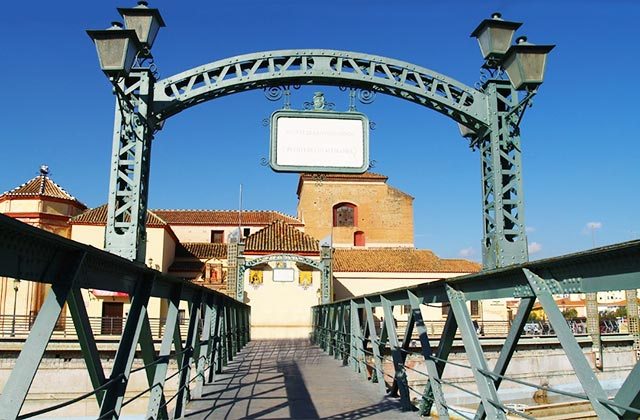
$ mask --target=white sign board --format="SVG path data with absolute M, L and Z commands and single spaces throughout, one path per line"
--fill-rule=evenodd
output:
M 366 171 L 369 165 L 369 156 L 368 139 L 369 126 L 368 119 L 362 114 L 353 112 L 347 113 L 308 111 L 278 111 L 272 115 L 271 124 L 271 144 L 270 163 L 272 168 L 277 171 L 300 172 L 333 172 L 362 173 Z
M 293 282 L 294 280 L 294 270 L 291 268 L 274 268 L 273 271 L 273 281 L 276 282 Z

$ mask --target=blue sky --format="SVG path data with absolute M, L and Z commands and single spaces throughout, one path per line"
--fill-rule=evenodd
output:
M 522 124 L 523 172 L 528 237 L 534 259 L 590 248 L 594 239 L 597 246 L 640 237 L 640 104 L 636 90 L 640 73 L 640 2 L 633 0 L 605 1 L 387 1 L 303 1 L 234 2 L 152 1 L 150 6 L 160 8 L 167 25 L 160 33 L 153 50 L 162 78 L 208 62 L 244 53 L 288 48 L 321 48 L 356 51 L 395 58 L 435 70 L 471 86 L 478 80 L 481 57 L 476 41 L 468 36 L 478 23 L 496 10 L 506 19 L 525 22 L 517 34 L 526 34 L 532 43 L 558 45 L 549 58 L 546 80 Z M 54 180 L 91 207 L 106 203 L 114 100 L 108 82 L 99 69 L 94 47 L 84 30 L 105 28 L 119 17 L 114 7 L 134 5 L 126 2 L 39 1 L 26 6 L 13 1 L 4 5 L 0 21 L 3 93 L 0 116 L 0 191 L 8 190 L 36 175 L 39 164 L 48 163 Z M 268 130 L 261 121 L 282 104 L 269 102 L 259 90 L 218 99 L 190 109 L 170 119 L 154 141 L 150 193 L 150 208 L 232 209 L 238 205 L 238 184 L 243 183 L 245 209 L 274 209 L 295 215 L 297 174 L 278 174 L 260 165 L 260 159 L 268 156 Z M 371 136 L 371 158 L 377 162 L 374 171 L 388 175 L 390 184 L 414 196 L 416 246 L 434 250 L 440 257 L 480 259 L 481 221 L 480 163 L 478 153 L 470 151 L 453 122 L 431 110 L 395 98 L 378 96 L 372 105 L 358 105 L 377 125 Z M 347 109 L 348 95 L 333 88 L 320 88 L 337 109 Z M 317 86 L 295 91 L 291 105 L 299 108 L 311 98 Z

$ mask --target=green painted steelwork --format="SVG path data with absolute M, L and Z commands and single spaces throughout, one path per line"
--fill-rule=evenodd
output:
M 144 261 L 145 228 L 152 138 L 165 120 L 190 107 L 224 96 L 255 89 L 285 89 L 288 99 L 290 85 L 329 85 L 388 95 L 410 101 L 443 114 L 464 127 L 472 147 L 480 149 L 481 164 L 483 229 L 482 249 L 484 268 L 491 269 L 528 261 L 521 172 L 520 121 L 535 92 L 527 92 L 521 101 L 522 92 L 516 91 L 501 72 L 495 73 L 478 89 L 467 86 L 449 77 L 417 65 L 381 56 L 338 50 L 277 50 L 242 55 L 205 64 L 158 81 L 147 67 L 134 68 L 130 75 L 115 82 L 117 102 L 114 128 L 107 224 L 105 235 L 106 249 L 131 260 Z M 322 302 L 329 302 L 331 297 L 323 286 Z
M 411 388 L 413 396 L 417 395 L 420 414 L 429 415 L 434 404 L 439 417 L 447 418 L 450 414 L 461 414 L 447 402 L 441 386 L 446 385 L 465 391 L 481 400 L 474 418 L 505 418 L 509 414 L 516 414 L 513 408 L 502 403 L 497 390 L 502 382 L 516 380 L 505 376 L 523 332 L 524 326 L 536 300 L 540 302 L 583 389 L 585 394 L 568 393 L 558 389 L 518 380 L 519 384 L 589 401 L 599 418 L 636 418 L 640 413 L 640 364 L 636 364 L 613 399 L 609 399 L 588 360 L 554 300 L 553 295 L 589 293 L 636 289 L 640 286 L 640 241 L 636 240 L 569 255 L 520 264 L 504 268 L 341 300 L 313 307 L 314 329 L 311 338 L 325 351 L 331 352 L 335 345 L 332 338 L 339 332 L 334 323 L 326 321 L 341 310 L 351 312 L 352 328 L 357 324 L 357 311 L 364 311 L 368 326 L 362 329 L 362 335 L 346 333 L 348 356 L 361 377 L 376 383 L 381 393 L 393 392 L 396 386 L 401 384 L 407 368 L 402 358 L 398 358 L 398 348 L 402 352 L 412 328 L 417 328 L 421 353 L 425 361 L 425 375 L 428 379 L 424 392 Z M 489 368 L 468 307 L 470 300 L 519 299 L 520 304 L 493 369 Z M 442 378 L 457 329 L 460 335 L 470 366 L 464 366 L 456 362 L 456 367 L 470 368 L 478 388 L 477 393 L 465 390 Z M 451 306 L 435 355 L 431 347 L 429 334 L 424 324 L 421 306 L 447 304 Z M 401 345 L 392 308 L 410 304 L 411 310 Z M 386 351 L 392 355 L 393 375 L 383 373 L 383 355 Z M 384 315 L 381 333 L 376 330 L 375 308 L 382 308 Z M 358 361 L 362 353 L 367 354 L 364 365 Z M 395 380 L 387 387 L 385 375 Z M 398 388 L 402 401 L 402 389 Z
M 244 291 L 244 276 L 247 269 L 253 267 L 271 262 L 292 262 L 312 267 L 320 271 L 321 277 L 321 303 L 329 303 L 332 299 L 332 292 L 331 288 L 332 280 L 332 250 L 327 246 L 322 246 L 320 252 L 321 260 L 317 261 L 297 254 L 272 254 L 249 260 L 244 257 L 244 244 L 240 244 L 237 262 L 236 299 L 241 302 L 245 302 Z
M 0 276 L 50 284 L 51 288 L 39 313 L 0 397 L 0 411 L 5 418 L 19 418 L 41 415 L 72 402 L 65 402 L 52 407 L 21 415 L 21 409 L 65 303 L 69 306 L 93 389 L 82 398 L 96 398 L 101 418 L 119 418 L 123 407 L 132 400 L 124 400 L 136 349 L 139 343 L 145 367 L 136 370 L 144 370 L 148 380 L 150 396 L 147 418 L 169 418 L 164 388 L 169 360 L 173 356 L 183 368 L 178 387 L 182 395 L 176 401 L 183 406 L 190 397 L 190 369 L 195 368 L 199 376 L 204 376 L 201 358 L 218 361 L 218 366 L 226 362 L 225 356 L 232 356 L 231 343 L 220 339 L 220 334 L 231 334 L 242 339 L 233 343 L 235 353 L 249 340 L 249 307 L 228 296 L 161 273 L 96 248 L 78 243 L 15 220 L 0 214 Z M 81 294 L 79 289 L 96 289 L 114 292 L 126 292 L 133 298 L 110 374 L 106 376 L 102 365 Z M 199 328 L 201 300 L 216 306 L 216 314 L 229 310 L 236 314 L 236 320 L 221 332 L 214 328 L 213 340 L 221 345 L 203 346 L 211 338 Z M 149 298 L 168 299 L 167 319 L 159 353 L 154 350 L 147 310 Z M 184 343 L 179 328 L 178 305 L 184 301 L 191 303 L 190 335 Z M 176 352 L 171 353 L 172 344 Z M 216 316 L 216 328 L 219 322 Z

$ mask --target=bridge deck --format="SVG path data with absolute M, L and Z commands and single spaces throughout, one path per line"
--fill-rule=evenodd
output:
M 380 395 L 376 386 L 359 379 L 353 371 L 305 340 L 274 340 L 270 341 L 251 341 L 216 378 L 215 382 L 204 387 L 202 398 L 192 400 L 187 407 L 186 416 L 191 419 L 247 419 L 270 418 L 319 419 L 360 419 L 419 418 L 416 413 L 401 412 L 395 399 Z

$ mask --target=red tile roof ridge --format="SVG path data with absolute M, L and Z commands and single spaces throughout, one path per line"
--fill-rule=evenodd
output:
M 18 186 L 1 194 L 0 197 L 14 197 L 39 196 L 63 199 L 74 201 L 83 207 L 88 208 L 85 204 L 81 202 L 58 184 L 53 181 L 49 176 L 39 175 Z M 51 184 L 53 188 L 47 188 L 47 183 Z M 36 183 L 38 188 L 35 190 L 32 190 Z
M 263 228 L 248 236 L 245 241 L 245 252 L 304 252 L 319 253 L 319 241 L 310 235 L 303 232 L 292 225 L 282 220 L 276 219 Z
M 83 224 L 106 225 L 107 215 L 106 216 L 108 203 L 89 209 L 73 217 L 69 221 L 70 224 Z M 147 211 L 146 227 L 170 227 L 166 221 L 150 210 Z

